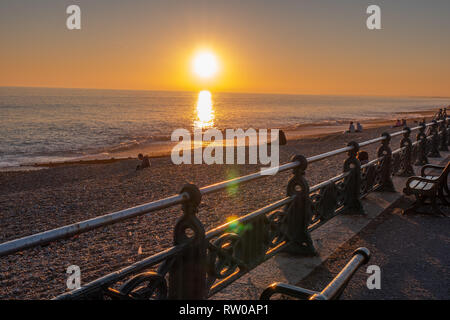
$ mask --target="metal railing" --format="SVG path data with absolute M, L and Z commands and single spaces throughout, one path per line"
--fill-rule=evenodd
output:
M 187 184 L 179 194 L 156 201 L 0 244 L 0 257 L 83 233 L 148 213 L 181 204 L 184 213 L 175 226 L 173 247 L 89 283 L 76 290 L 60 295 L 59 299 L 101 298 L 132 299 L 140 298 L 203 299 L 214 294 L 261 263 L 281 251 L 298 254 L 313 255 L 315 250 L 309 233 L 340 213 L 365 214 L 360 200 L 372 191 L 394 191 L 391 178 L 393 174 L 406 176 L 413 175 L 412 164 L 422 165 L 428 162 L 427 156 L 439 156 L 439 150 L 445 150 L 450 142 L 446 109 L 440 111 L 438 120 L 391 134 L 385 132 L 381 137 L 360 143 L 350 142 L 346 147 L 307 158 L 300 155 L 294 157 L 291 162 L 278 166 L 278 172 L 293 171 L 293 175 L 288 183 L 286 197 L 267 206 L 207 232 L 196 216 L 202 196 L 221 191 L 230 187 L 268 177 L 261 172 L 255 173 L 201 188 Z M 305 170 L 309 164 L 348 152 L 348 157 L 344 163 L 344 173 L 310 188 L 305 177 Z M 356 154 L 360 147 L 382 142 L 375 159 L 361 166 Z M 389 145 L 392 137 L 402 135 L 401 148 L 392 152 Z M 415 144 L 410 140 L 410 133 L 419 130 Z M 125 281 L 119 288 L 112 288 L 118 283 Z M 431 128 L 430 135 L 425 135 L 426 128 Z

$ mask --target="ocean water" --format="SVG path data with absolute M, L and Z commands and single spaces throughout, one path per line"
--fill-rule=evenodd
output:
M 147 146 L 169 143 L 172 131 L 179 128 L 191 130 L 197 127 L 214 127 L 219 129 L 234 128 L 277 128 L 287 130 L 298 130 L 304 126 L 315 125 L 335 125 L 355 120 L 396 118 L 396 113 L 422 111 L 440 107 L 449 103 L 449 99 L 435 98 L 405 98 L 326 96 L 247 94 L 203 92 L 169 92 L 33 88 L 10 88 L 2 87 L 0 91 L 0 168 L 7 168 L 39 162 L 61 161 L 94 155 L 112 156 L 119 151 Z

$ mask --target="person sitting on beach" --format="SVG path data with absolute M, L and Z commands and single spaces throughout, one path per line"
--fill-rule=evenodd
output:
M 144 156 L 143 154 L 139 154 L 138 157 L 138 159 L 142 161 L 141 164 L 136 167 L 136 170 L 140 170 L 151 167 L 150 166 L 150 162 L 148 156 Z
M 406 119 L 402 119 L 402 125 L 403 127 L 407 127 L 407 123 Z
M 286 145 L 287 143 L 287 139 L 285 134 L 283 130 L 279 130 L 279 145 L 282 146 Z
M 285 134 L 283 130 L 279 130 L 278 138 L 278 142 L 279 146 L 283 146 L 287 144 L 287 139 Z M 271 140 L 269 137 L 269 139 L 266 143 L 269 147 L 271 144 Z M 270 138 L 271 136 L 271 131 L 267 130 L 269 131 L 267 133 Z
M 395 123 L 394 127 L 400 127 L 402 125 L 400 119 L 397 119 L 396 124 Z
M 363 130 L 363 128 L 361 124 L 359 123 L 361 122 L 357 122 L 356 132 L 362 132 Z
M 367 164 L 369 161 L 369 156 L 367 152 L 365 151 L 359 151 L 357 155 L 357 159 L 359 160 L 361 165 Z
M 353 122 L 350 122 L 349 129 L 347 132 L 348 133 L 354 133 L 355 131 L 355 127 Z

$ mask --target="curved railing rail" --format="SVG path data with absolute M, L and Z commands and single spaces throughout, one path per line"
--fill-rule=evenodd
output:
M 181 204 L 184 212 L 175 227 L 173 247 L 149 257 L 118 271 L 100 278 L 74 291 L 61 295 L 58 299 L 102 298 L 106 297 L 124 299 L 141 298 L 202 299 L 214 294 L 264 261 L 281 251 L 299 254 L 314 255 L 315 251 L 309 233 L 340 213 L 365 214 L 360 200 L 372 191 L 395 191 L 391 179 L 393 174 L 408 176 L 413 174 L 412 164 L 422 165 L 428 163 L 428 157 L 435 157 L 450 144 L 448 118 L 444 108 L 433 122 L 390 134 L 385 132 L 381 137 L 360 143 L 350 142 L 346 147 L 307 158 L 299 155 L 293 158 L 291 162 L 278 166 L 278 172 L 293 170 L 293 175 L 287 186 L 287 197 L 207 232 L 196 216 L 202 196 L 224 190 L 230 187 L 267 177 L 262 171 L 201 188 L 187 184 L 179 194 L 153 202 L 7 242 L 0 244 L 0 256 L 6 255 L 59 240 L 155 211 Z M 310 188 L 305 177 L 305 170 L 309 164 L 348 152 L 343 173 Z M 360 147 L 381 142 L 376 159 L 362 165 L 356 157 Z M 390 145 L 391 137 L 403 135 L 399 149 L 391 152 Z M 410 138 L 411 131 L 419 131 L 414 144 Z M 130 278 L 121 287 L 112 288 L 118 283 Z M 430 127 L 429 136 L 424 132 Z

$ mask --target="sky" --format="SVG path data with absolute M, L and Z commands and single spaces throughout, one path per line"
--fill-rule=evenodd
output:
M 0 86 L 21 86 L 155 90 L 209 90 L 230 92 L 405 96 L 450 96 L 450 0 L 370 0 L 223 0 L 161 0 L 1 0 L 0 8 Z M 205 80 L 192 73 L 191 62 L 196 51 L 205 47 L 217 56 L 220 68 L 215 77 Z M 66 26 L 66 7 L 75 3 L 81 7 L 81 30 L 68 30 Z M 380 5 L 382 30 L 368 30 L 366 26 L 367 7 L 372 4 Z

